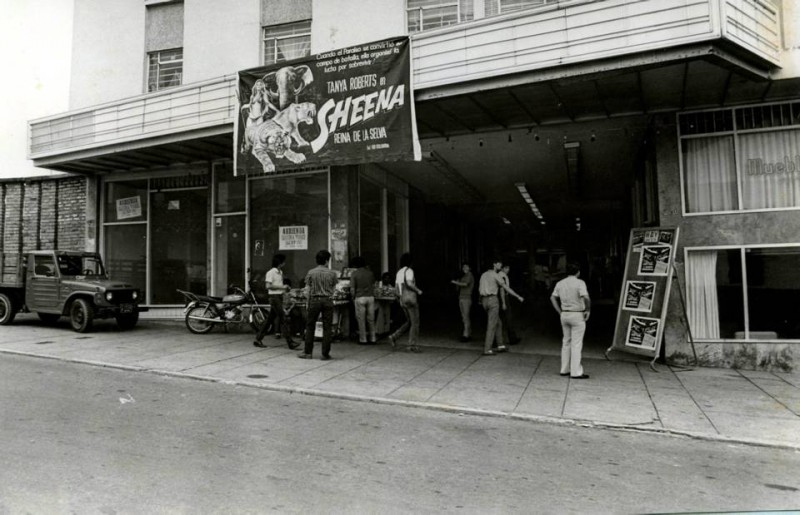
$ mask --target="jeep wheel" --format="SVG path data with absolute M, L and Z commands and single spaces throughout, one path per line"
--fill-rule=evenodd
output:
M 122 330 L 128 330 L 133 328 L 137 324 L 139 317 L 139 312 L 129 313 L 116 315 L 116 319 L 118 327 Z
M 6 325 L 12 323 L 16 315 L 16 308 L 11 298 L 5 294 L 0 293 L 0 325 Z
M 204 334 L 210 332 L 213 327 L 213 323 L 197 319 L 199 317 L 205 318 L 208 307 L 202 306 L 197 306 L 190 309 L 185 318 L 185 323 L 190 332 L 197 334 Z
M 84 299 L 76 299 L 73 303 L 70 309 L 70 320 L 72 328 L 77 332 L 81 333 L 90 332 L 94 318 L 94 308 L 89 302 Z
M 60 319 L 61 315 L 57 314 L 45 313 L 37 313 L 40 320 L 46 324 L 54 324 Z

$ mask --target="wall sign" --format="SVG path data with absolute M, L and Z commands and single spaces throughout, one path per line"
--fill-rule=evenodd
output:
M 308 246 L 308 226 L 279 226 L 279 250 L 307 250 Z
M 117 220 L 121 220 L 139 217 L 142 217 L 142 209 L 140 197 L 138 196 L 120 199 L 117 199 L 116 206 Z

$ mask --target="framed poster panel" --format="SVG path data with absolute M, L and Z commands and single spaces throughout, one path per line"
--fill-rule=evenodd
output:
M 618 350 L 653 357 L 657 357 L 660 350 L 670 290 L 674 259 L 678 243 L 679 231 L 677 227 L 632 228 L 627 250 L 625 267 L 613 341 L 606 353 L 612 350 Z

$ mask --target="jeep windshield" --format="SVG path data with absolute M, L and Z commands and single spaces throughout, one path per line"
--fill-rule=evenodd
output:
M 79 255 L 57 255 L 59 270 L 62 276 L 104 276 L 105 272 L 103 267 L 102 262 L 98 256 L 88 255 L 83 256 Z

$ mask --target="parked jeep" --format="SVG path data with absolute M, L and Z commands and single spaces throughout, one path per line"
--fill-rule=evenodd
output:
M 107 277 L 101 258 L 98 253 L 67 251 L 49 251 L 39 250 L 21 254 L 11 253 L 0 253 L 0 325 L 10 324 L 18 312 L 35 312 L 43 322 L 54 323 L 62 316 L 68 316 L 73 329 L 81 333 L 90 331 L 94 320 L 114 317 L 121 329 L 132 329 L 138 321 L 139 312 L 147 310 L 139 306 L 142 295 L 138 289 L 127 283 L 111 280 Z

